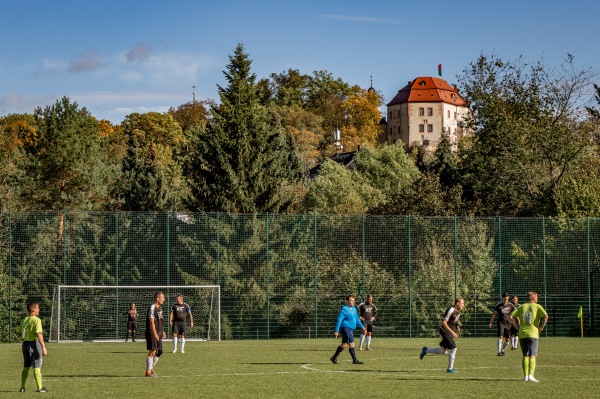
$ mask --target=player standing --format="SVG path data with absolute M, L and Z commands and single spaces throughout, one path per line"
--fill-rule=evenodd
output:
M 132 342 L 136 342 L 135 337 L 135 333 L 137 330 L 137 319 L 138 315 L 137 313 L 136 304 L 132 302 L 126 314 L 128 317 L 127 330 L 125 342 L 129 342 L 128 341 L 129 334 L 131 334 Z
M 376 306 L 372 303 L 373 299 L 373 295 L 368 293 L 366 301 L 358 306 L 359 317 L 363 324 L 366 328 L 366 350 L 371 350 L 370 346 L 372 337 L 373 328 L 373 324 L 377 310 Z M 359 346 L 359 350 L 363 351 L 362 350 L 363 343 L 365 339 L 365 334 L 361 334 Z
M 44 343 L 42 322 L 39 317 L 40 308 L 38 302 L 32 302 L 27 305 L 29 315 L 22 320 L 20 324 L 20 328 L 21 336 L 23 341 L 22 346 L 22 350 L 24 361 L 24 366 L 21 377 L 21 387 L 19 392 L 25 392 L 25 386 L 30 367 L 34 367 L 34 375 L 37 387 L 37 392 L 47 392 L 46 388 L 42 388 L 42 376 L 41 372 L 42 362 L 42 357 L 47 355 L 47 350 Z
M 519 335 L 523 356 L 522 365 L 524 373 L 523 381 L 539 382 L 534 376 L 536 366 L 536 362 L 538 347 L 539 335 L 543 330 L 549 318 L 547 313 L 543 307 L 538 304 L 538 294 L 535 292 L 528 292 L 528 302 L 518 308 L 512 313 L 511 322 L 519 331 Z M 518 317 L 521 323 L 519 327 L 514 318 Z
M 165 301 L 164 293 L 159 291 L 154 294 L 154 303 L 149 308 L 146 315 L 146 329 L 145 336 L 147 345 L 147 349 L 149 352 L 146 361 L 146 377 L 157 377 L 157 375 L 153 369 L 163 352 L 162 343 L 162 339 L 166 337 L 163 326 L 163 313 L 162 306 Z
M 439 331 L 442 338 L 440 344 L 440 348 L 433 348 L 423 347 L 420 356 L 421 361 L 427 353 L 445 354 L 449 354 L 447 373 L 458 373 L 454 368 L 454 362 L 457 349 L 454 338 L 458 338 L 458 334 L 454 330 L 460 331 L 460 326 L 457 324 L 460 317 L 460 313 L 464 306 L 464 300 L 461 296 L 455 299 L 454 305 L 447 309 L 442 319 Z
M 518 329 L 517 329 L 511 324 L 510 336 L 511 346 L 511 350 L 516 350 L 518 346 Z M 518 302 L 518 297 L 519 296 L 515 295 L 512 298 L 512 303 L 515 309 L 517 309 L 520 305 Z M 517 324 L 521 324 L 520 323 L 519 319 L 516 319 Z
M 496 305 L 490 321 L 489 326 L 491 329 L 494 320 L 498 315 L 497 326 L 497 334 L 498 340 L 497 344 L 498 356 L 505 356 L 505 350 L 509 343 L 511 325 L 510 318 L 512 313 L 515 309 L 513 304 L 509 302 L 509 294 L 505 292 L 502 296 L 502 301 Z
M 339 333 L 341 330 L 342 338 L 342 343 L 338 347 L 334 355 L 330 359 L 332 363 L 337 364 L 337 358 L 347 345 L 349 347 L 349 351 L 353 360 L 353 364 L 364 364 L 356 358 L 354 346 L 355 346 L 353 332 L 357 325 L 360 326 L 364 334 L 366 330 L 359 319 L 357 311 L 354 306 L 355 300 L 354 296 L 348 295 L 346 298 L 346 303 L 339 311 L 335 328 L 334 333 L 335 338 L 338 338 Z
M 178 294 L 176 297 L 176 303 L 172 307 L 170 315 L 169 323 L 172 327 L 173 347 L 173 353 L 176 353 L 177 349 L 177 340 L 178 336 L 181 346 L 181 353 L 184 353 L 185 337 L 185 333 L 187 316 L 189 313 L 190 319 L 190 328 L 193 328 L 194 324 L 191 310 L 188 304 L 184 303 L 182 294 Z

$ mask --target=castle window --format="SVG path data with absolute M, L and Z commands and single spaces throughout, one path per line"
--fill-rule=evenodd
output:
M 419 116 L 424 116 L 424 108 L 420 107 L 422 108 L 419 108 Z
M 425 126 L 424 124 L 420 124 L 419 127 L 419 132 L 424 132 L 425 130 Z
M 429 132 L 433 132 L 433 126 L 432 124 L 428 124 L 427 127 L 427 131 Z
M 427 114 L 428 116 L 432 116 L 433 114 L 433 108 L 429 107 L 427 109 Z

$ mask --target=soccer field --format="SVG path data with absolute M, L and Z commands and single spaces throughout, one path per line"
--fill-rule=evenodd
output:
M 187 342 L 185 354 L 171 352 L 172 344 L 168 339 L 165 343 L 165 351 L 155 369 L 160 378 L 144 378 L 146 352 L 144 340 L 134 343 L 50 343 L 43 367 L 44 385 L 49 391 L 48 396 L 67 398 L 147 398 L 155 397 L 226 398 L 315 398 L 354 397 L 383 399 L 392 397 L 413 398 L 487 398 L 532 396 L 538 398 L 597 398 L 600 394 L 600 338 L 541 338 L 536 376 L 541 382 L 537 384 L 521 381 L 521 351 L 508 351 L 505 357 L 496 356 L 496 338 L 459 338 L 456 364 L 457 374 L 446 374 L 447 356 L 429 354 L 419 361 L 421 346 L 437 346 L 438 339 L 381 339 L 374 337 L 371 351 L 357 351 L 357 355 L 364 365 L 353 365 L 347 349 L 339 356 L 340 364 L 334 366 L 329 360 L 339 343 L 337 339 Z M 36 394 L 32 372 L 29 377 L 25 394 L 18 394 L 22 364 L 20 344 L 2 344 L 0 354 L 0 397 L 22 397 Z

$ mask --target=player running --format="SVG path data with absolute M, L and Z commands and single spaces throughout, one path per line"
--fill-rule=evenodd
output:
M 457 348 L 454 339 L 459 337 L 458 335 L 454 330 L 460 331 L 460 326 L 457 324 L 460 317 L 460 313 L 464 306 L 464 300 L 461 296 L 455 299 L 454 305 L 447 309 L 442 319 L 439 331 L 442 338 L 440 344 L 440 348 L 433 348 L 423 347 L 420 356 L 421 361 L 427 353 L 445 354 L 449 354 L 447 373 L 458 373 L 454 368 L 454 364 Z
M 188 304 L 184 303 L 183 296 L 180 294 L 176 296 L 176 303 L 172 307 L 170 315 L 169 323 L 172 327 L 173 353 L 176 353 L 177 349 L 177 339 L 179 336 L 180 348 L 181 353 L 184 353 L 185 335 L 187 317 L 188 313 L 190 317 L 190 328 L 193 328 L 194 324 L 191 310 Z
M 372 349 L 370 347 L 372 336 L 373 328 L 373 324 L 377 310 L 376 306 L 372 303 L 373 299 L 373 295 L 368 293 L 367 297 L 366 302 L 362 303 L 358 306 L 359 317 L 363 324 L 366 328 L 366 334 L 361 334 L 360 339 L 359 348 L 362 352 L 363 343 L 366 335 L 366 351 Z
M 511 326 L 510 317 L 515 308 L 513 304 L 509 302 L 509 294 L 505 292 L 502 296 L 502 301 L 495 306 L 489 325 L 490 329 L 492 327 L 494 319 L 498 316 L 497 325 L 497 335 L 498 339 L 497 344 L 498 356 L 505 356 L 505 350 L 509 343 Z

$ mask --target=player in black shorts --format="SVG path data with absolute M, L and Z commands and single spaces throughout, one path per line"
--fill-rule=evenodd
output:
M 366 350 L 370 350 L 372 348 L 370 347 L 372 336 L 373 328 L 373 324 L 377 310 L 376 306 L 372 303 L 373 299 L 373 295 L 368 293 L 366 301 L 358 306 L 359 317 L 363 324 L 366 328 Z M 363 343 L 365 339 L 365 335 L 361 333 L 359 346 L 359 350 L 362 350 Z
M 511 350 L 516 350 L 518 346 L 518 329 L 516 328 L 511 324 L 510 337 L 511 346 Z M 511 301 L 515 309 L 516 310 L 520 305 L 518 301 L 518 296 L 514 294 Z M 518 325 L 520 325 L 520 321 L 517 317 L 515 320 L 516 321 Z
M 497 325 L 497 332 L 498 340 L 497 342 L 498 356 L 504 356 L 506 347 L 508 346 L 511 328 L 510 316 L 515 309 L 513 304 L 509 302 L 509 294 L 505 292 L 502 296 L 502 302 L 496 305 L 488 327 L 492 328 L 494 319 L 498 316 Z
M 138 315 L 137 313 L 136 304 L 132 302 L 128 310 L 125 314 L 128 316 L 127 329 L 126 337 L 125 342 L 128 342 L 128 338 L 131 333 L 132 342 L 136 342 L 135 337 L 135 333 L 137 330 L 137 319 Z
M 177 349 L 177 339 L 179 338 L 181 353 L 184 353 L 186 322 L 188 313 L 190 317 L 190 328 L 193 328 L 194 324 L 191 310 L 188 304 L 184 303 L 183 296 L 179 294 L 176 297 L 176 303 L 172 306 L 169 323 L 172 327 L 173 345 L 173 353 L 176 353 Z
M 464 300 L 461 296 L 455 299 L 454 306 L 448 308 L 444 314 L 441 323 L 439 332 L 442 338 L 439 348 L 433 348 L 423 347 L 420 356 L 421 361 L 427 353 L 445 354 L 449 354 L 447 373 L 458 373 L 454 368 L 454 362 L 457 349 L 454 339 L 458 338 L 458 334 L 453 330 L 461 331 L 458 322 L 461 310 L 464 308 Z
M 162 306 L 166 300 L 163 292 L 156 292 L 154 296 L 154 303 L 149 308 L 146 314 L 146 329 L 145 336 L 147 345 L 147 349 L 149 352 L 146 361 L 146 377 L 157 377 L 157 375 L 153 369 L 163 352 L 162 345 L 162 339 L 166 337 L 163 326 L 163 311 Z

